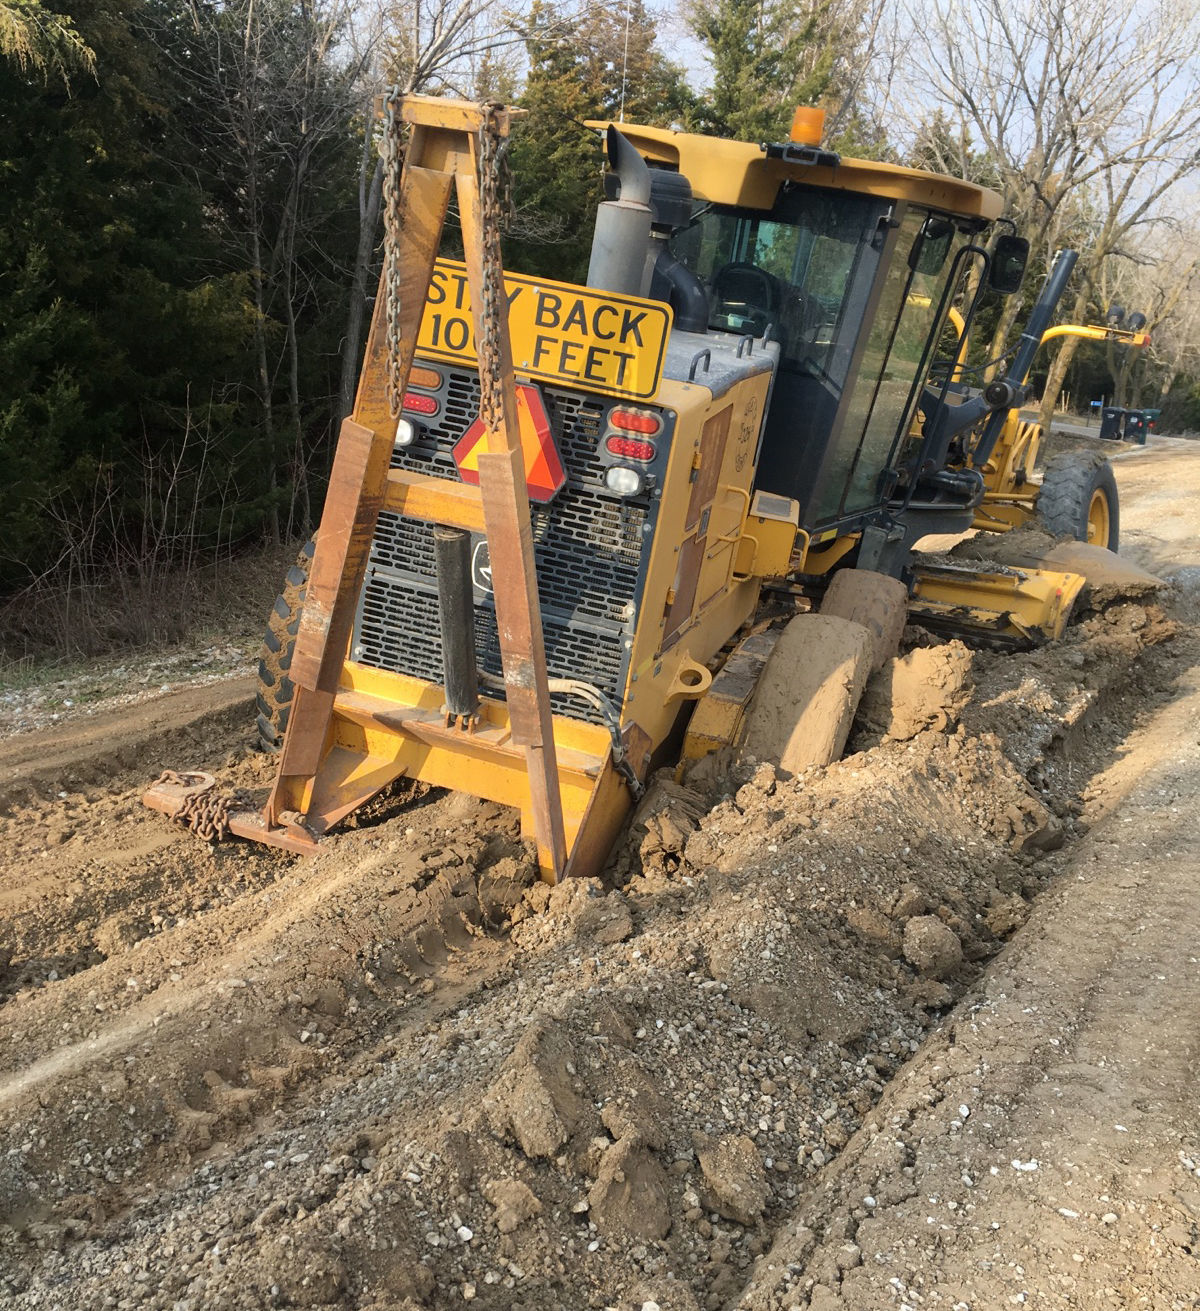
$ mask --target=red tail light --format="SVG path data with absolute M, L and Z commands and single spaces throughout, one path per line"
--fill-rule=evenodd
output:
M 608 416 L 609 425 L 622 431 L 651 435 L 657 434 L 661 429 L 661 418 L 653 412 L 622 409 L 613 409 Z
M 430 416 L 438 413 L 439 405 L 437 398 L 417 393 L 409 392 L 404 395 L 403 402 L 404 411 Z
M 609 453 L 620 458 L 646 462 L 653 460 L 656 454 L 656 448 L 652 442 L 617 436 L 609 436 L 606 441 L 606 448 Z

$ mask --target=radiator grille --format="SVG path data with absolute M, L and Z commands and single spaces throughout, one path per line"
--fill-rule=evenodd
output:
M 579 679 L 594 684 L 619 706 L 622 697 L 627 656 L 636 621 L 643 553 L 653 508 L 648 498 L 617 498 L 605 489 L 598 451 L 607 405 L 594 397 L 543 388 L 543 396 L 567 477 L 567 485 L 550 505 L 533 507 L 532 525 L 549 676 Z M 440 683 L 443 678 L 432 525 L 387 511 L 379 519 L 357 615 L 352 654 L 360 663 Z M 392 466 L 458 479 L 451 449 L 478 415 L 479 383 L 472 372 L 448 371 L 440 414 L 412 446 L 393 451 Z M 476 653 L 481 670 L 499 676 L 501 665 L 493 600 L 489 592 L 475 589 Z M 582 700 L 555 695 L 552 699 L 556 713 L 597 722 L 600 716 Z

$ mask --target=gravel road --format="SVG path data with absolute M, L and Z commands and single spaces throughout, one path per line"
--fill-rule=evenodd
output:
M 539 885 L 511 812 L 463 797 L 397 787 L 309 859 L 236 842 L 208 847 L 139 806 L 139 792 L 163 767 L 205 767 L 253 793 L 267 788 L 272 762 L 251 749 L 248 683 L 237 673 L 182 691 L 69 708 L 43 724 L 36 694 L 12 711 L 32 726 L 0 743 L 0 1306 L 245 1311 L 296 1305 L 354 1311 L 539 1311 L 1052 1306 L 1199 1306 L 1200 1142 L 1194 1091 L 1200 994 L 1196 794 L 1200 781 L 1200 449 L 1162 439 L 1118 459 L 1125 552 L 1169 581 L 1166 591 L 1087 610 L 1058 647 L 1008 656 L 915 639 L 937 702 L 862 715 L 842 762 L 790 779 L 748 760 L 721 778 L 658 786 L 601 882 Z

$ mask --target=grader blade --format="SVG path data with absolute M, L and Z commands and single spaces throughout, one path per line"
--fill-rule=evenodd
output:
M 1019 649 L 1037 645 L 1061 638 L 1085 581 L 1081 574 L 1002 566 L 990 571 L 950 565 L 922 565 L 917 568 L 914 592 L 909 605 L 910 620 L 935 631 L 975 639 L 990 645 Z

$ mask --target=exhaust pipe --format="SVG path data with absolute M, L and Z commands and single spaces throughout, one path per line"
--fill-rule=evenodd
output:
M 598 205 L 587 283 L 593 289 L 643 297 L 648 293 L 651 269 L 647 263 L 652 219 L 650 170 L 636 149 L 612 124 L 606 132 L 606 147 L 610 168 L 618 180 L 619 198 Z

